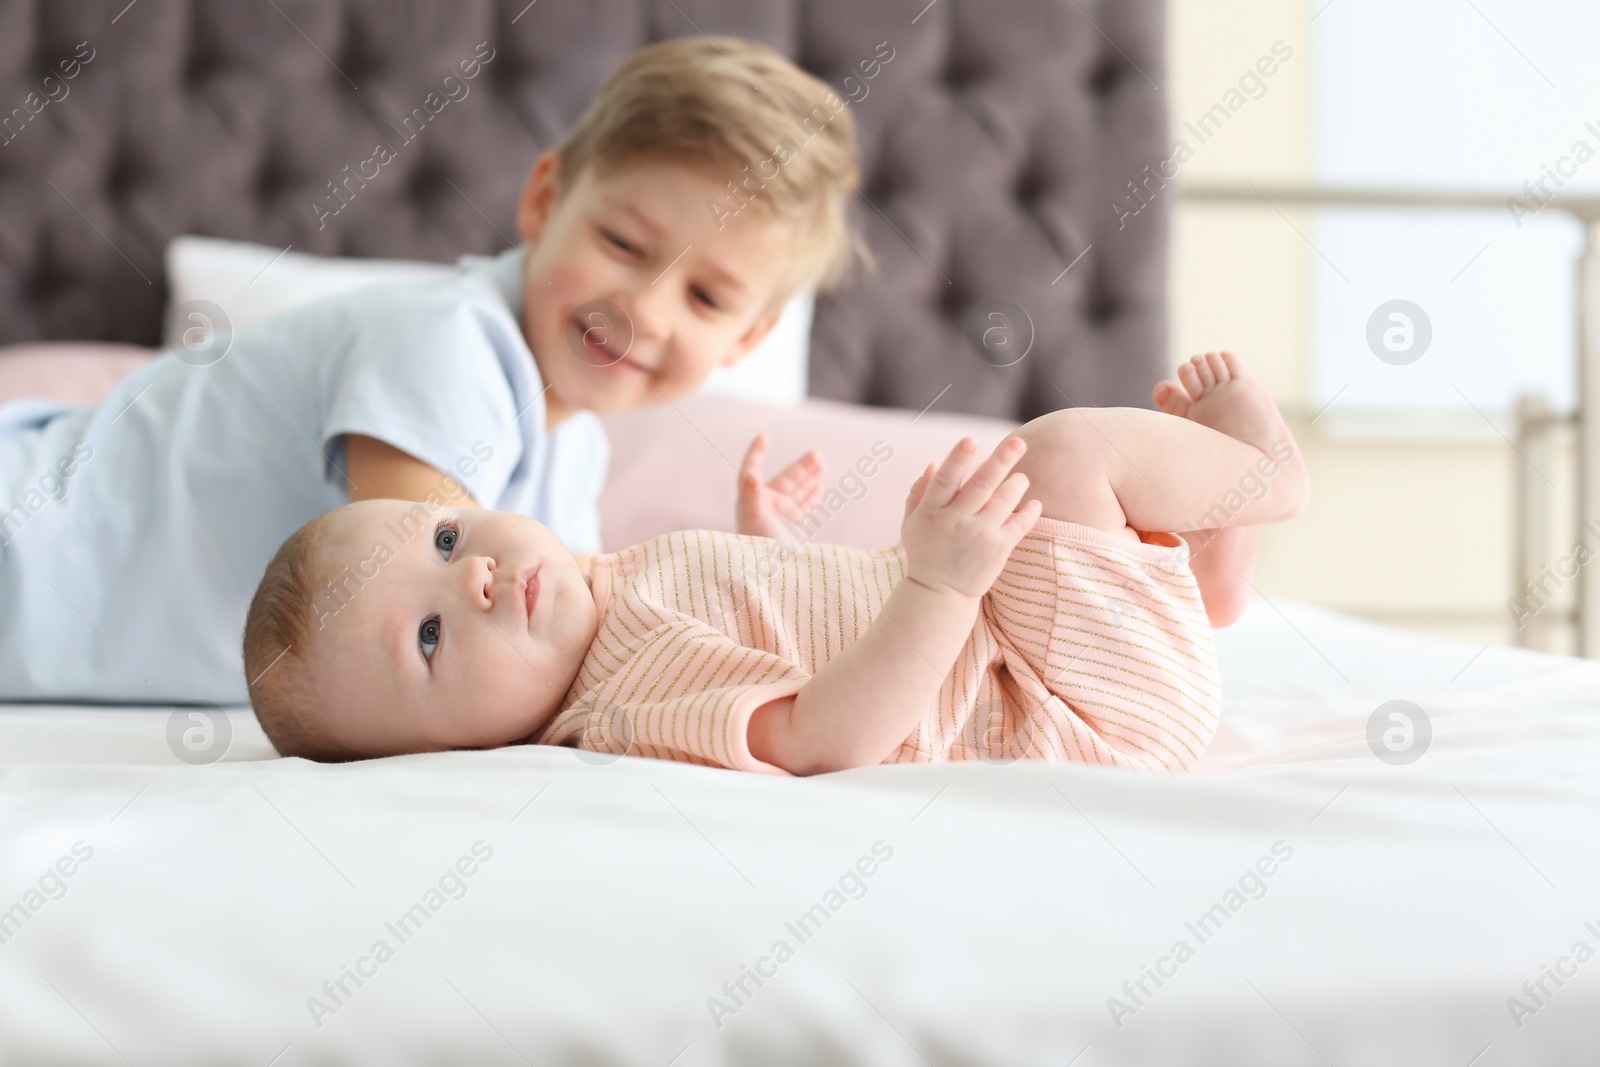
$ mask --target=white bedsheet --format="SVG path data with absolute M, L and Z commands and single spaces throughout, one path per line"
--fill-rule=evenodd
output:
M 0 1063 L 296 1065 L 341 1063 L 830 1064 L 1431 1064 L 1594 1063 L 1600 1043 L 1600 960 L 1570 956 L 1576 941 L 1600 951 L 1600 664 L 1418 638 L 1302 606 L 1257 604 L 1221 641 L 1226 699 L 1222 731 L 1196 774 L 1162 779 L 1072 765 L 881 767 L 800 781 L 534 747 L 323 766 L 275 759 L 248 713 L 233 714 L 234 742 L 224 762 L 188 767 L 166 747 L 167 710 L 0 708 L 0 909 L 12 908 L 63 857 L 92 852 L 0 947 Z M 1416 701 L 1431 716 L 1432 747 L 1408 767 L 1378 761 L 1364 739 L 1369 714 L 1394 698 Z M 1277 845 L 1282 860 L 1202 942 L 1189 927 Z M 770 976 L 736 1000 L 723 988 L 758 966 Z M 426 915 L 403 942 L 389 925 L 418 902 Z M 426 895 L 463 856 L 473 871 L 436 898 Z M 788 925 L 816 904 L 827 917 L 803 939 Z M 1142 968 L 1158 964 L 1170 974 L 1158 988 Z M 361 962 L 383 940 L 394 955 Z M 1556 985 L 1544 966 L 1576 972 Z

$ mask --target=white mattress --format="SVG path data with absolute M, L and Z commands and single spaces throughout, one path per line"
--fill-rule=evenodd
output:
M 796 780 L 532 747 L 325 766 L 275 759 L 248 713 L 233 714 L 234 745 L 222 763 L 189 767 L 166 747 L 167 711 L 16 707 L 0 710 L 0 909 L 10 908 L 75 846 L 91 853 L 0 947 L 0 1062 L 8 1064 L 673 1064 L 1419 1064 L 1594 1063 L 1600 1030 L 1600 961 L 1570 957 L 1576 941 L 1600 950 L 1600 664 L 1418 638 L 1301 606 L 1260 604 L 1221 638 L 1226 704 L 1222 731 L 1196 774 L 1164 779 L 1073 765 L 882 767 Z M 1434 730 L 1430 749 L 1410 766 L 1382 763 L 1364 740 L 1370 712 L 1397 697 L 1424 707 Z M 1292 854 L 1233 912 L 1226 892 L 1276 844 Z M 459 897 L 425 895 L 476 843 L 481 856 Z M 1171 975 L 1134 1002 L 1126 991 L 1182 939 L 1193 956 L 1159 964 Z M 1533 1001 L 1522 990 L 1548 966 L 1577 972 Z M 1187 925 L 1220 902 L 1228 917 L 1202 942 Z M 735 1001 L 723 987 L 758 965 L 771 976 Z M 322 990 L 348 966 L 370 974 L 335 1001 Z M 425 914 L 403 942 L 387 924 L 419 902 Z M 860 862 L 860 895 L 828 894 Z M 822 905 L 804 941 L 785 924 Z M 381 939 L 394 955 L 360 962 Z M 793 956 L 767 956 L 781 939 Z

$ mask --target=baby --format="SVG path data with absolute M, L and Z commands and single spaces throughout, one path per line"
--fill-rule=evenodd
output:
M 1154 391 L 1159 410 L 1070 408 L 1029 421 L 981 461 L 967 438 L 911 486 L 899 546 L 871 551 L 706 531 L 673 533 L 616 553 L 576 558 L 544 525 L 520 514 L 379 500 L 352 503 L 310 522 L 286 541 L 267 569 L 250 608 L 244 650 L 251 695 L 265 732 L 283 754 L 336 760 L 529 741 L 800 776 L 878 763 L 1034 758 L 1153 770 L 1185 768 L 1201 756 L 1216 727 L 1220 693 L 1210 626 L 1233 622 L 1246 601 L 1261 525 L 1299 515 L 1310 497 L 1307 468 L 1267 389 L 1228 352 L 1195 357 Z

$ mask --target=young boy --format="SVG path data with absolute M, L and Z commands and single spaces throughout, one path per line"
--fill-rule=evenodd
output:
M 702 531 L 667 535 L 621 552 L 579 560 L 545 527 L 522 516 L 373 500 L 339 509 L 295 533 L 273 559 L 252 604 L 244 640 L 256 714 L 281 753 L 330 760 L 532 741 L 797 776 L 870 764 L 984 758 L 1076 760 L 1146 770 L 1185 768 L 1201 756 L 1216 727 L 1220 693 L 1208 620 L 1229 623 L 1249 579 L 1258 525 L 1298 515 L 1310 495 L 1306 468 L 1270 396 L 1230 352 L 1197 357 L 1155 392 L 1163 411 L 1073 408 L 1030 421 L 973 470 L 975 446 L 965 438 L 936 471 L 931 465 L 909 491 L 901 545 L 875 552 Z M 1191 572 L 1187 540 L 1208 524 L 1219 527 L 1203 552 L 1218 562 Z M 342 581 L 351 568 L 362 576 L 358 589 Z M 342 584 L 350 596 L 318 594 Z
M 692 37 L 647 47 L 614 71 L 567 139 L 539 159 L 520 197 L 516 224 L 526 244 L 444 286 L 390 285 L 322 301 L 241 332 L 220 361 L 175 350 L 127 379 L 97 408 L 67 408 L 30 401 L 0 409 L 0 700 L 244 701 L 248 695 L 237 643 L 255 580 L 285 536 L 312 518 L 349 501 L 390 498 L 511 510 L 538 519 L 582 552 L 599 549 L 597 503 L 609 452 L 595 413 L 664 402 L 697 389 L 713 368 L 738 361 L 766 335 L 797 286 L 834 280 L 851 251 L 843 210 L 856 178 L 853 121 L 836 93 L 774 52 L 741 40 Z M 773 483 L 774 500 L 815 490 L 816 460 L 809 457 Z M 765 533 L 772 509 L 741 521 L 741 529 Z

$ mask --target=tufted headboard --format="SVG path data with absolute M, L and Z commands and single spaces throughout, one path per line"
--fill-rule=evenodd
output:
M 1134 200 L 1127 184 L 1166 153 L 1162 0 L 337 0 L 0 0 L 0 343 L 67 338 L 158 344 L 164 292 L 161 251 L 182 232 L 249 240 L 316 253 L 451 261 L 462 252 L 493 253 L 511 245 L 516 195 L 534 159 L 575 120 L 608 70 L 643 43 L 693 33 L 744 35 L 779 48 L 855 102 L 864 173 L 856 212 L 877 268 L 817 305 L 810 392 L 833 399 L 1024 418 L 1068 404 L 1143 404 L 1164 366 L 1166 197 L 1151 183 Z M 393 155 L 334 217 L 325 212 L 330 182 L 369 159 L 381 140 Z M 472 81 L 459 80 L 460 62 L 490 54 Z M 425 107 L 428 121 L 402 121 Z

